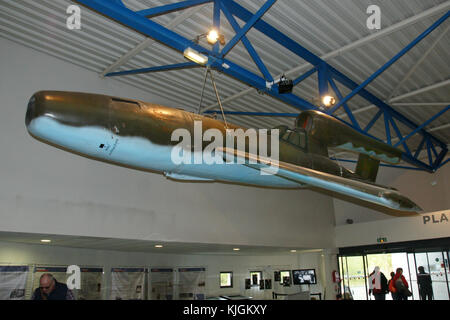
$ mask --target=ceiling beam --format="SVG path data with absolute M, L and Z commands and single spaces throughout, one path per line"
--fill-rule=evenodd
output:
M 449 24 L 446 28 L 440 35 L 427 50 L 417 62 L 410 68 L 408 72 L 403 78 L 396 86 L 391 92 L 387 99 L 385 99 L 389 101 L 397 92 L 403 85 L 414 73 L 417 69 L 430 54 L 434 49 L 435 47 L 441 40 L 446 34 L 450 27 L 450 25 Z
M 418 106 L 423 107 L 438 107 L 442 106 L 444 107 L 448 105 L 450 105 L 450 102 L 413 102 L 409 103 L 407 102 L 404 102 L 400 103 L 393 103 L 390 105 L 401 107 L 414 107 Z
M 450 0 L 404 20 L 382 30 L 360 39 L 347 45 L 335 50 L 321 56 L 321 59 L 328 60 L 364 45 L 406 27 L 418 22 L 419 21 L 434 15 L 450 8 Z M 254 91 L 255 89 L 251 87 L 222 100 L 222 103 L 230 102 Z M 309 63 L 305 63 L 283 73 L 287 76 L 300 72 L 311 66 Z M 217 103 L 205 107 L 204 111 L 217 107 Z M 276 77 L 275 78 L 281 76 L 281 74 Z
M 389 102 L 394 102 L 420 94 L 433 90 L 441 88 L 450 85 L 450 79 L 447 79 L 447 80 L 439 82 L 429 86 L 427 86 L 417 90 L 392 98 Z
M 410 43 L 392 58 L 370 76 L 366 80 L 351 91 L 351 92 L 338 102 L 336 106 L 334 106 L 332 110 L 337 110 L 341 106 L 352 99 L 354 96 L 359 95 L 363 96 L 363 89 L 365 88 L 378 77 L 396 62 L 430 34 L 442 24 L 450 17 L 450 11 L 447 11 L 441 18 L 417 37 Z M 377 102 L 373 102 L 379 107 L 380 107 Z M 334 112 L 331 110 L 330 114 Z M 372 99 L 366 99 L 370 101 Z
M 144 50 L 148 47 L 157 42 L 150 38 L 146 38 L 134 48 L 125 54 L 112 64 L 105 69 L 100 75 L 101 77 L 105 77 L 105 75 L 112 72 L 127 62 L 132 58 Z M 171 29 L 175 28 L 175 27 L 183 22 L 201 10 L 201 7 L 193 7 L 188 9 L 179 15 L 175 18 L 168 24 L 167 24 L 166 28 Z
M 188 48 L 198 51 L 208 57 L 208 66 L 258 89 L 300 110 L 318 109 L 318 107 L 292 93 L 282 95 L 272 88 L 267 88 L 267 81 L 256 74 L 222 57 L 217 50 L 209 50 L 179 34 L 168 29 L 151 20 L 144 18 L 128 8 L 120 6 L 111 1 L 89 0 L 76 0 L 92 9 L 145 35 L 154 39 L 179 52 L 184 52 Z M 430 138 L 442 145 L 441 141 L 430 135 L 412 121 L 363 88 L 378 75 L 436 28 L 450 16 L 450 10 L 386 64 L 371 77 L 359 85 L 345 75 L 328 64 L 316 55 L 269 24 L 259 18 L 275 0 L 267 0 L 264 6 L 255 15 L 234 1 L 221 2 L 237 17 L 246 23 L 241 30 L 229 44 L 230 48 L 245 31 L 251 27 L 261 32 L 271 39 L 321 70 L 323 75 L 324 69 L 332 77 L 353 91 L 337 104 L 342 106 L 345 101 L 357 94 L 371 102 L 384 111 L 386 117 L 394 117 L 414 130 L 419 131 L 428 138 L 427 144 L 429 150 Z M 430 165 L 419 161 L 411 156 L 407 149 L 407 153 L 402 153 L 402 159 L 430 171 L 435 170 L 430 158 Z M 380 140 L 356 126 L 356 130 L 370 137 Z M 218 6 L 214 5 L 214 17 L 215 19 Z M 445 147 L 438 159 L 448 151 Z M 226 46 L 222 53 L 226 53 L 228 47 Z M 214 0 L 215 4 L 223 0 Z M 387 126 L 386 133 L 390 134 Z M 387 143 L 391 143 L 390 136 Z M 338 118 L 336 118 L 344 123 L 346 122 Z
M 450 123 L 448 124 L 442 125 L 437 127 L 431 128 L 426 131 L 430 132 L 433 132 L 446 129 L 449 128 L 450 128 Z
M 424 87 L 407 93 L 393 98 L 390 101 L 386 102 L 391 104 L 391 103 L 423 93 L 436 89 L 450 85 L 450 79 L 447 80 L 443 81 L 442 81 L 429 86 Z M 353 115 L 363 112 L 367 111 L 375 107 L 375 106 L 376 105 L 372 104 L 365 107 L 352 111 Z M 342 114 L 336 115 L 339 117 L 347 117 L 346 113 L 340 113 Z M 445 104 L 445 106 L 447 105 L 449 104 Z

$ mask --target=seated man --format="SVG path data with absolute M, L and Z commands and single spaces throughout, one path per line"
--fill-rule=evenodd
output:
M 55 278 L 50 274 L 47 273 L 40 276 L 40 286 L 34 292 L 31 299 L 34 300 L 74 300 L 74 297 L 72 291 L 68 289 L 67 285 L 62 283 L 57 282 Z

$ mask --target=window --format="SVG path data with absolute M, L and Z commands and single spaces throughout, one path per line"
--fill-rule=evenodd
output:
M 262 278 L 262 272 L 260 271 L 252 271 L 250 272 L 251 284 L 253 286 L 258 286 L 260 285 L 260 281 Z
M 304 149 L 306 148 L 306 135 L 304 129 L 297 129 L 294 131 L 288 130 L 282 135 L 281 139 L 288 142 L 293 145 L 297 147 Z
M 233 273 L 231 272 L 220 272 L 220 288 L 232 288 L 233 286 Z
M 306 146 L 306 135 L 304 131 L 302 130 L 297 132 L 299 137 L 299 145 L 301 148 L 305 148 Z

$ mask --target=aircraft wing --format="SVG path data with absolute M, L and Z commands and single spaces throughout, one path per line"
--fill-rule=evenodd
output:
M 222 153 L 224 157 L 228 155 L 239 161 L 236 162 L 261 171 L 261 174 L 272 174 L 307 185 L 336 192 L 341 194 L 370 202 L 397 210 L 417 212 L 423 210 L 409 199 L 395 190 L 356 180 L 341 177 L 318 171 L 288 163 L 279 161 L 275 162 L 271 159 L 228 148 L 218 148 L 217 151 Z

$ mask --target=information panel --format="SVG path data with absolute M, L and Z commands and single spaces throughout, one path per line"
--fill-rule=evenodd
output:
M 111 271 L 112 284 L 111 289 L 111 294 L 110 298 L 113 300 L 142 300 L 146 297 L 144 296 L 145 288 L 144 290 L 145 282 L 145 268 L 112 268 Z
M 81 287 L 78 291 L 78 299 L 83 300 L 102 300 L 103 276 L 103 268 L 87 267 L 80 267 L 81 275 Z
M 201 300 L 205 299 L 205 289 L 206 269 L 202 267 L 198 268 L 178 268 L 179 280 L 179 300 Z
M 25 300 L 25 295 L 27 279 L 29 271 L 29 266 L 0 266 L 0 300 Z
M 150 274 L 151 292 L 150 299 L 155 300 L 173 300 L 174 290 L 174 285 L 173 287 L 174 279 L 174 270 L 170 268 L 152 268 Z

